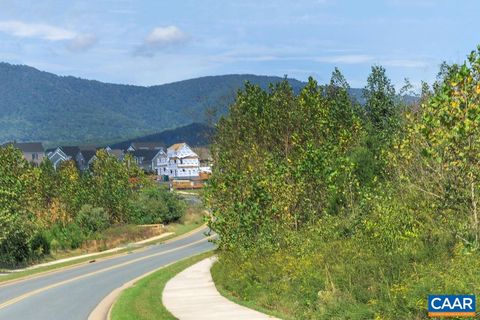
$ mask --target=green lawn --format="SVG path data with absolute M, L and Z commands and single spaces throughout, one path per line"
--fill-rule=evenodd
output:
M 168 281 L 177 274 L 191 265 L 213 255 L 213 250 L 190 258 L 188 258 L 161 269 L 137 282 L 133 287 L 127 289 L 123 292 L 115 303 L 112 310 L 111 315 L 111 320 L 144 320 L 149 319 L 153 320 L 176 319 L 162 304 L 162 295 L 163 289 Z
M 211 267 L 211 274 L 216 288 L 219 293 L 224 297 L 228 299 L 237 304 L 242 305 L 250 309 L 256 310 L 265 314 L 270 315 L 276 317 L 280 319 L 291 320 L 295 320 L 285 314 L 269 309 L 263 307 L 254 301 L 243 300 L 239 296 L 232 292 L 226 289 L 226 285 L 222 282 L 224 278 L 229 276 L 222 274 L 222 270 L 217 262 Z

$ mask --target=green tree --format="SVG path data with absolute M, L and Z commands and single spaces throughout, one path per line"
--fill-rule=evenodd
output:
M 42 162 L 39 167 L 40 172 L 39 175 L 39 193 L 44 207 L 45 206 L 49 206 L 54 198 L 57 196 L 57 186 L 58 176 L 52 163 L 47 157 Z
M 220 120 L 214 146 L 216 168 L 211 181 L 207 198 L 213 210 L 212 226 L 221 236 L 221 245 L 237 247 L 261 246 L 262 241 L 268 246 L 280 243 L 284 233 L 293 230 L 299 230 L 320 219 L 327 214 L 340 211 L 354 202 L 356 184 L 352 164 L 346 153 L 355 145 L 361 125 L 347 92 L 348 86 L 337 69 L 332 76 L 332 84 L 323 89 L 312 78 L 297 97 L 287 81 L 271 86 L 268 92 L 247 83 L 244 91 L 239 92 L 236 102 L 231 108 L 229 117 Z
M 159 188 L 158 186 L 152 186 L 154 187 L 145 188 L 141 190 L 132 202 L 133 213 L 131 218 L 133 223 L 144 224 L 149 224 L 170 223 L 178 220 L 183 216 L 185 208 L 184 202 L 176 195 L 163 188 Z
M 480 165 L 478 158 L 480 151 L 480 126 L 478 125 L 480 118 L 480 48 L 470 54 L 467 62 L 461 65 L 442 66 L 442 79 L 434 93 L 422 107 L 422 113 L 418 119 L 411 114 L 406 137 L 399 147 L 404 160 L 409 164 L 410 171 L 403 173 L 406 179 L 420 192 L 431 198 L 431 204 L 439 215 L 444 216 L 439 221 L 448 221 L 448 228 L 467 243 L 475 243 L 478 247 L 479 233 L 479 212 L 478 205 L 480 178 Z
M 129 173 L 126 167 L 114 157 L 109 155 L 105 150 L 99 150 L 96 154 L 96 158 L 93 163 L 91 172 L 92 176 L 91 179 L 95 192 L 95 198 L 94 202 L 95 206 L 104 208 L 108 212 L 111 223 L 120 222 L 125 222 L 129 214 L 129 199 L 133 192 L 129 182 Z
M 24 159 L 20 150 L 16 149 L 10 146 L 0 148 L 0 266 L 6 266 L 10 267 L 27 261 L 31 254 L 30 245 L 30 240 L 34 232 L 33 226 L 29 223 L 31 216 L 29 211 L 30 206 L 29 185 L 28 177 L 30 174 L 30 167 Z
M 58 169 L 58 195 L 61 201 L 65 206 L 69 214 L 71 219 L 75 218 L 76 214 L 80 208 L 81 204 L 78 197 L 78 192 L 80 188 L 80 174 L 78 168 L 73 160 L 69 160 L 61 163 Z
M 390 132 L 395 127 L 397 111 L 395 107 L 395 90 L 390 80 L 386 75 L 386 70 L 381 66 L 373 66 L 370 74 L 367 79 L 367 84 L 363 91 L 363 95 L 366 101 L 365 104 L 365 108 L 368 118 L 375 129 L 381 132 Z

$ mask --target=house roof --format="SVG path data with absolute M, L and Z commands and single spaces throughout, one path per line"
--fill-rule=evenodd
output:
M 152 161 L 155 156 L 161 151 L 159 150 L 136 150 L 134 151 L 128 152 L 136 158 L 143 158 L 144 163 L 145 162 L 148 161 Z
M 110 149 L 112 150 L 107 150 L 107 153 L 110 155 L 114 156 L 118 159 L 119 159 L 124 155 L 124 151 L 120 149 Z
M 23 152 L 34 152 L 41 153 L 45 151 L 41 142 L 34 142 L 24 143 L 10 142 L 2 145 L 2 147 L 6 147 L 8 145 L 14 145 L 12 146 L 18 149 L 19 149 Z
M 96 152 L 95 150 L 85 150 L 80 152 L 82 153 L 82 154 L 84 158 L 87 163 L 95 156 Z
M 177 151 L 183 147 L 183 146 L 187 144 L 185 143 L 178 143 L 171 145 L 168 149 L 170 150 Z
M 80 151 L 80 148 L 77 146 L 60 146 L 61 150 L 68 156 L 72 158 L 75 158 Z
M 84 146 L 79 146 L 80 151 L 82 151 L 82 155 L 84 151 L 94 151 L 94 152 L 99 148 L 93 145 L 82 145 Z
M 164 145 L 162 142 L 132 142 L 131 145 L 135 150 L 158 150 L 163 149 Z

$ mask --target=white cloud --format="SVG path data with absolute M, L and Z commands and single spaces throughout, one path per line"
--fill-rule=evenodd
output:
M 68 49 L 75 52 L 80 52 L 88 50 L 90 48 L 97 43 L 97 37 L 93 34 L 80 34 L 76 36 L 69 42 L 68 47 Z
M 173 45 L 182 43 L 188 40 L 188 36 L 181 30 L 177 27 L 172 25 L 171 26 L 159 27 L 154 28 L 147 36 L 144 40 L 143 44 L 135 50 L 134 55 L 147 56 L 153 56 L 155 52 L 165 48 Z
M 164 46 L 185 41 L 187 38 L 186 34 L 177 27 L 175 26 L 169 26 L 165 27 L 157 27 L 153 29 L 149 35 L 145 38 L 145 43 L 149 45 L 160 46 Z
M 69 30 L 53 26 L 46 24 L 39 24 L 27 23 L 20 21 L 13 20 L 9 21 L 0 21 L 0 31 L 17 37 L 32 38 L 38 38 L 51 41 L 57 41 L 73 39 L 76 35 L 76 33 Z
M 16 20 L 11 20 L 9 21 L 0 21 L 0 31 L 15 37 L 40 39 L 54 42 L 61 41 L 66 41 L 68 50 L 80 52 L 87 50 L 97 42 L 97 37 L 93 34 L 86 34 L 80 33 L 67 29 L 46 24 L 36 23 L 28 23 Z

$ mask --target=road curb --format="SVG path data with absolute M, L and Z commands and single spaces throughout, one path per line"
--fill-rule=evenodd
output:
M 148 276 L 175 263 L 183 260 L 189 258 L 189 257 L 170 263 L 159 268 L 151 271 L 132 280 L 115 289 L 106 296 L 95 308 L 89 315 L 88 320 L 111 320 L 111 312 L 116 301 L 122 292 L 127 289 L 133 286 L 135 283 Z

